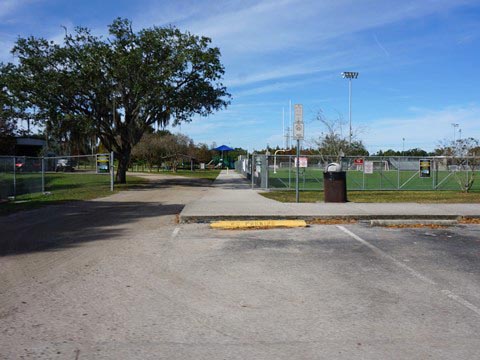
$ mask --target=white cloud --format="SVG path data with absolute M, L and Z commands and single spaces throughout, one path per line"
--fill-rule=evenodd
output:
M 197 34 L 210 36 L 216 45 L 220 47 L 227 70 L 225 84 L 230 87 L 296 76 L 304 76 L 323 71 L 335 71 L 354 63 L 357 67 L 371 65 L 372 59 L 391 55 L 391 51 L 387 49 L 389 38 L 383 36 L 381 31 L 383 26 L 446 11 L 472 1 L 427 0 L 423 1 L 409 0 L 394 2 L 379 0 L 356 1 L 348 0 L 329 1 L 307 0 L 263 0 L 237 3 L 210 1 L 203 1 L 199 4 L 188 1 L 175 2 L 165 7 L 156 15 L 147 15 L 155 23 L 174 23 Z M 366 39 L 357 35 L 368 30 L 376 30 Z M 406 39 L 410 49 L 415 40 Z M 396 48 L 401 49 L 401 44 L 395 43 Z
M 12 20 L 10 17 L 17 13 L 21 9 L 26 6 L 33 3 L 43 1 L 41 0 L 2 0 L 0 3 L 0 19 L 5 22 L 5 21 L 8 22 Z
M 0 18 L 4 18 L 10 15 L 14 10 L 22 5 L 22 1 L 14 0 L 3 0 L 0 4 Z
M 438 143 L 444 139 L 453 140 L 453 130 L 452 123 L 458 124 L 462 137 L 472 137 L 480 139 L 480 129 L 477 127 L 480 120 L 480 106 L 473 104 L 465 106 L 452 106 L 442 109 L 434 109 L 410 108 L 411 116 L 393 117 L 374 120 L 368 123 L 369 132 L 362 137 L 369 150 L 374 151 L 381 149 L 385 150 L 389 148 L 398 149 L 402 149 L 402 138 L 405 138 L 405 148 L 412 148 L 418 147 L 429 151 L 433 150 Z M 456 137 L 461 136 L 457 129 Z M 380 144 L 378 139 L 382 139 Z
M 307 80 L 300 81 L 290 81 L 276 82 L 271 84 L 260 86 L 255 87 L 251 87 L 246 90 L 238 91 L 233 93 L 235 99 L 246 97 L 250 97 L 259 95 L 269 93 L 275 92 L 288 89 L 288 90 L 292 91 L 300 86 L 305 85 L 314 81 L 318 81 L 318 79 L 312 80 Z
M 300 0 L 265 0 L 255 2 L 241 8 L 236 8 L 209 16 L 208 9 L 185 20 L 182 24 L 194 32 L 210 36 L 224 48 L 237 53 L 259 53 L 270 52 L 287 48 L 292 49 L 308 43 L 317 45 L 323 41 L 341 36 L 345 34 L 350 34 L 409 19 L 423 17 L 436 12 L 442 12 L 469 1 L 460 1 L 439 0 L 421 1 L 412 0 L 397 2 L 379 0 L 357 1 L 340 0 L 336 1 Z
M 248 71 L 248 65 L 242 68 L 243 73 L 232 77 L 227 78 L 225 82 L 227 86 L 239 86 L 261 82 L 292 77 L 303 76 L 321 72 L 331 72 L 342 66 L 346 66 L 345 53 L 341 52 L 336 52 L 330 55 L 326 55 L 319 57 L 317 54 L 314 59 L 305 60 L 301 59 L 292 60 L 286 64 L 276 64 L 275 60 L 267 61 L 262 65 L 257 64 L 251 65 L 252 70 Z

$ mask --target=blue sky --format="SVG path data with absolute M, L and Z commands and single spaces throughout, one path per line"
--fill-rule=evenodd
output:
M 452 140 L 454 135 L 453 123 L 459 123 L 456 136 L 480 138 L 480 74 L 478 67 L 480 56 L 480 0 L 292 0 L 196 1 L 106 0 L 102 1 L 30 0 L 0 0 L 0 62 L 13 61 L 9 51 L 17 37 L 33 35 L 61 42 L 65 26 L 70 30 L 79 25 L 89 27 L 98 35 L 105 34 L 107 25 L 118 16 L 132 19 L 135 30 L 152 26 L 176 25 L 180 29 L 211 37 L 215 46 L 220 48 L 226 71 L 224 82 L 233 98 L 230 108 L 207 118 L 196 118 L 192 122 L 172 129 L 189 135 L 197 143 L 237 146 L 252 150 L 272 146 L 284 146 L 282 111 L 288 124 L 289 101 L 304 104 L 306 146 L 312 145 L 324 129 L 314 117 L 320 109 L 331 120 L 340 116 L 346 121 L 343 132 L 348 133 L 348 82 L 339 75 L 344 71 L 357 71 L 361 74 L 353 82 L 352 111 L 353 127 L 370 152 L 391 148 L 401 150 L 405 139 L 405 149 L 419 147 L 431 151 L 442 139 Z

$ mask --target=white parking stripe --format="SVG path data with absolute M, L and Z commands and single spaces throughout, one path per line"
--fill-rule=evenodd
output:
M 444 295 L 462 305 L 475 313 L 480 316 L 480 309 L 476 306 L 459 296 L 449 290 L 442 289 L 438 289 L 438 284 L 434 281 L 426 277 L 407 265 L 400 261 L 389 255 L 383 251 L 360 237 L 349 230 L 342 226 L 339 225 L 336 227 L 351 237 L 369 248 L 378 255 L 384 258 L 389 260 L 399 267 L 408 272 L 413 276 L 418 279 L 426 283 L 434 286 Z
M 400 261 L 397 260 L 383 251 L 371 244 L 366 241 L 342 226 L 336 226 L 341 230 L 350 236 L 364 245 L 368 247 L 373 251 L 379 255 L 386 258 L 394 263 L 399 267 L 410 273 L 413 276 L 427 283 L 433 285 L 437 285 L 434 281 L 424 276 Z
M 452 292 L 448 290 L 444 289 L 445 290 L 441 290 L 442 293 L 451 299 L 455 300 L 456 301 L 474 312 L 478 315 L 480 316 L 480 309 L 466 300 Z
M 179 226 L 178 228 L 177 226 L 172 233 L 172 239 L 176 237 L 178 234 L 180 230 Z

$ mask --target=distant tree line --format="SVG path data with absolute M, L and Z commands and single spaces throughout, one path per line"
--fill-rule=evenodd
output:
M 144 165 L 151 170 L 155 168 L 158 169 L 177 171 L 180 166 L 188 169 L 192 166 L 197 169 L 200 163 L 209 164 L 214 167 L 221 157 L 221 152 L 214 150 L 217 144 L 208 145 L 204 143 L 195 144 L 191 138 L 183 134 L 174 134 L 169 131 L 163 130 L 155 132 L 145 133 L 140 142 L 136 144 L 132 151 L 132 164 L 140 164 Z M 237 147 L 234 151 L 228 152 L 227 157 L 233 160 L 237 159 L 238 155 L 245 155 L 246 151 Z
M 415 157 L 428 156 L 432 156 L 436 154 L 433 152 L 428 152 L 422 149 L 418 148 L 414 148 L 412 149 L 398 151 L 390 149 L 384 151 L 382 150 L 377 151 L 374 155 L 377 156 L 383 156 L 387 157 L 392 156 L 411 156 Z

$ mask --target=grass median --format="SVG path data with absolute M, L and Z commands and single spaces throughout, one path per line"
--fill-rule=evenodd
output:
M 362 203 L 452 203 L 480 203 L 480 191 L 466 193 L 457 191 L 347 191 L 347 197 L 348 201 Z M 295 191 L 268 191 L 259 194 L 267 198 L 282 202 L 296 202 L 296 196 Z M 300 202 L 311 203 L 324 201 L 324 196 L 323 191 L 300 191 L 299 196 Z
M 83 174 L 77 173 L 58 173 L 46 174 L 45 179 L 45 194 L 41 192 L 41 176 L 33 174 L 22 174 L 17 177 L 17 190 L 28 189 L 30 193 L 16 196 L 14 201 L 7 201 L 0 204 L 0 215 L 4 215 L 18 211 L 32 209 L 53 204 L 60 204 L 66 202 L 88 200 L 108 196 L 112 194 L 110 190 L 110 179 L 108 175 L 88 174 Z M 127 184 L 115 184 L 113 193 L 134 188 L 148 184 L 148 180 L 137 176 L 127 176 Z
M 88 173 L 75 172 L 73 173 L 47 173 L 45 177 L 45 194 L 41 193 L 42 182 L 41 175 L 33 173 L 20 173 L 16 175 L 16 184 L 17 192 L 24 192 L 27 194 L 15 196 L 15 201 L 7 201 L 0 204 L 0 215 L 3 215 L 22 210 L 32 209 L 48 205 L 74 201 L 90 200 L 111 195 L 110 186 L 110 177 L 107 175 L 103 175 Z M 161 174 L 206 179 L 213 182 L 221 171 L 216 169 L 214 170 L 199 170 L 195 171 L 185 170 L 180 170 L 176 172 L 158 172 Z M 132 175 L 127 175 L 127 184 L 115 184 L 113 193 L 120 191 L 138 188 L 147 185 L 150 181 L 146 178 L 142 177 L 140 172 L 138 176 Z M 10 186 L 13 182 L 13 177 L 5 178 L 0 178 L 0 185 L 5 186 Z

